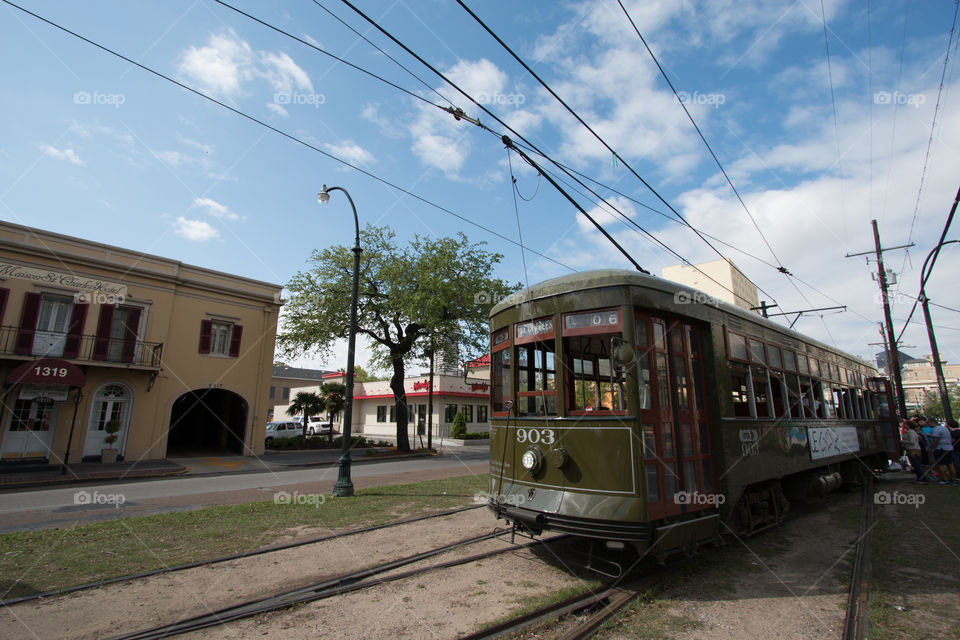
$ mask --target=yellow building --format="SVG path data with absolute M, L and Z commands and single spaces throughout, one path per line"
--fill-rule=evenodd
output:
M 939 397 L 939 390 L 932 355 L 925 355 L 923 360 L 917 359 L 909 361 L 902 365 L 901 373 L 906 405 L 910 411 L 922 412 L 925 396 L 929 394 Z M 948 387 L 960 384 L 960 365 L 953 365 L 941 360 L 943 374 Z
M 4 461 L 37 457 L 61 463 L 69 446 L 69 461 L 100 459 L 103 450 L 115 449 L 123 460 L 160 459 L 171 455 L 207 452 L 262 453 L 270 383 L 281 287 L 137 252 L 0 221 L 0 379 L 3 383 L 0 411 L 0 452 Z M 108 424 L 115 421 L 119 427 L 115 444 L 107 445 Z

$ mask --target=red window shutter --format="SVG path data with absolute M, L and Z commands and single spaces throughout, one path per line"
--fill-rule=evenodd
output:
M 212 325 L 212 321 L 208 320 L 201 320 L 201 326 L 199 344 L 199 353 L 204 354 L 209 354 L 211 346 Z
M 24 296 L 24 300 L 21 315 L 20 323 L 15 345 L 15 354 L 28 355 L 32 352 L 33 346 L 33 342 L 38 318 L 41 299 L 41 293 L 27 292 Z
M 139 308 L 127 308 L 127 313 L 124 334 L 122 352 L 122 361 L 126 363 L 133 362 L 135 355 L 141 311 Z
M 4 315 L 6 306 L 9 296 L 10 290 L 6 288 L 0 288 L 0 324 L 2 324 L 2 320 Z
M 68 328 L 67 336 L 64 348 L 63 357 L 68 359 L 75 358 L 79 355 L 81 344 L 84 325 L 89 305 L 84 303 L 74 303 Z
M 229 355 L 232 357 L 238 357 L 240 353 L 240 349 L 242 333 L 242 326 L 234 324 L 233 326 L 229 351 Z
M 99 317 L 97 331 L 94 344 L 92 359 L 104 361 L 108 359 L 110 335 L 115 307 L 112 305 L 102 305 Z

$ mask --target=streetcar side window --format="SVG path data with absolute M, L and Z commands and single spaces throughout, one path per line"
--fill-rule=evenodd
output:
M 769 385 L 767 370 L 760 367 L 752 367 L 751 373 L 753 388 L 753 394 L 755 410 L 755 417 L 762 418 L 771 417 L 770 408 L 768 383 Z
M 512 379 L 511 352 L 509 348 L 492 353 L 492 372 L 491 409 L 494 413 L 507 412 L 504 402 L 512 398 Z
M 770 383 L 771 401 L 774 412 L 774 417 L 782 418 L 783 417 L 789 417 L 788 405 L 785 384 L 782 373 L 776 372 L 770 372 Z
M 748 361 L 748 356 L 746 340 L 744 336 L 727 331 L 729 352 L 729 358 L 739 360 Z
M 732 401 L 735 417 L 751 418 L 752 414 L 750 404 L 750 396 L 747 378 L 747 371 L 740 369 L 731 369 L 731 379 Z

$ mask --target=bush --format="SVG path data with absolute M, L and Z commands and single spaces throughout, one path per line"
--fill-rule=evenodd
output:
M 284 438 L 275 438 L 265 445 L 267 449 L 280 450 L 296 450 L 335 449 L 341 449 L 342 436 L 335 438 L 332 442 L 325 437 L 308 436 L 305 442 L 302 434 L 294 437 Z M 352 448 L 389 447 L 390 443 L 382 441 L 375 442 L 366 439 L 362 436 L 351 436 Z
M 467 435 L 466 423 L 466 417 L 461 413 L 459 412 L 455 414 L 450 435 L 451 438 L 462 439 Z
M 490 432 L 467 432 L 462 439 L 466 440 L 489 439 L 490 437 Z

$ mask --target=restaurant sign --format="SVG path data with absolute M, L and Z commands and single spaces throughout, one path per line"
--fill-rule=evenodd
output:
M 26 267 L 11 263 L 0 262 L 0 278 L 11 278 L 43 284 L 62 286 L 80 291 L 91 292 L 117 298 L 127 297 L 127 285 L 90 278 L 80 275 Z

